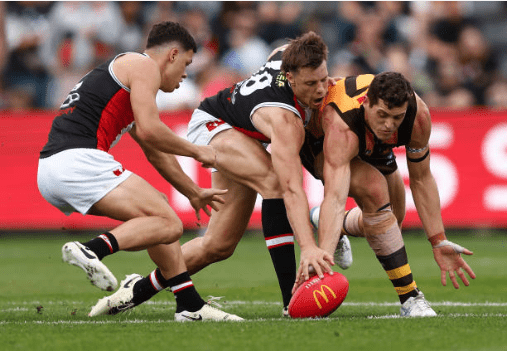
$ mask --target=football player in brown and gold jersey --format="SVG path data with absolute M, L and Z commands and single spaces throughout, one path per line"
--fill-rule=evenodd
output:
M 325 182 L 324 198 L 319 212 L 318 231 L 319 246 L 329 252 L 334 252 L 342 233 L 365 237 L 388 275 L 400 299 L 402 316 L 432 316 L 437 315 L 427 303 L 422 293 L 418 290 L 410 269 L 401 232 L 401 227 L 405 214 L 405 188 L 393 152 L 394 147 L 405 146 L 406 150 L 411 189 L 416 207 L 425 231 L 433 249 L 434 257 L 441 271 L 441 281 L 445 287 L 447 273 L 455 288 L 459 288 L 456 275 L 468 286 L 469 282 L 463 270 L 472 278 L 476 276 L 460 254 L 472 255 L 472 252 L 446 239 L 440 208 L 440 203 L 437 185 L 430 169 L 429 141 L 431 130 L 431 119 L 428 107 L 415 93 L 410 84 L 400 73 L 385 72 L 377 75 L 364 75 L 344 78 L 328 88 L 328 94 L 318 114 L 306 130 L 306 140 L 301 152 L 302 162 L 313 175 Z M 345 205 L 348 196 L 352 196 L 359 206 L 346 212 Z

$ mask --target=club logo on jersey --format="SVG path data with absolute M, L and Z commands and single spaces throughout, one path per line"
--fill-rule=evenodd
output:
M 123 167 L 121 167 L 117 169 L 112 172 L 117 176 L 120 176 L 124 171 Z
M 212 131 L 219 126 L 225 123 L 224 121 L 211 121 L 207 123 L 206 124 L 207 129 L 211 132 Z

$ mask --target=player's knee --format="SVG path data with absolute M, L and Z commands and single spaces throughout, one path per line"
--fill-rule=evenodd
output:
M 161 244 L 170 244 L 180 239 L 183 234 L 184 229 L 183 224 L 180 219 L 174 220 L 175 219 L 162 218 L 161 232 L 160 238 Z
M 390 201 L 389 198 L 388 186 L 385 178 L 381 177 L 374 177 L 369 179 L 362 183 L 361 202 L 364 208 L 369 212 L 374 212 L 382 206 Z
M 282 198 L 282 191 L 278 177 L 272 168 L 271 171 L 265 174 L 261 183 L 259 192 L 263 198 Z
M 222 243 L 218 245 L 216 245 L 208 246 L 206 252 L 206 256 L 208 263 L 212 263 L 224 260 L 232 256 L 233 252 L 234 254 L 235 246 L 233 245 L 227 245 L 226 243 Z
M 398 250 L 404 245 L 401 233 L 396 218 L 390 209 L 386 209 L 373 213 L 363 213 L 364 231 L 369 244 L 376 254 L 386 256 Z

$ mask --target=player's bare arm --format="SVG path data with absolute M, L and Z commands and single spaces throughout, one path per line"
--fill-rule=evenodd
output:
M 208 206 L 217 211 L 219 210 L 218 203 L 224 203 L 224 199 L 221 195 L 225 194 L 227 190 L 209 188 L 201 188 L 183 171 L 177 159 L 174 155 L 163 152 L 151 147 L 136 136 L 137 129 L 135 125 L 131 130 L 130 134 L 133 138 L 141 147 L 148 160 L 163 178 L 169 182 L 175 189 L 188 198 L 195 211 L 197 219 L 200 220 L 200 212 L 201 208 L 208 216 L 211 216 L 211 212 Z
M 430 159 L 429 140 L 431 132 L 431 118 L 428 106 L 417 96 L 417 114 L 414 123 L 411 140 L 406 149 L 411 190 L 417 210 L 427 236 L 432 245 L 435 259 L 441 270 L 441 282 L 445 287 L 447 273 L 454 287 L 459 288 L 456 276 L 457 274 L 467 287 L 469 282 L 462 270 L 466 271 L 471 278 L 475 279 L 475 274 L 459 254 L 473 255 L 472 251 L 446 240 L 441 213 L 440 202 L 437 185 L 430 169 Z
M 322 125 L 325 135 L 323 149 L 324 157 L 323 174 L 323 178 L 325 186 L 323 203 L 321 205 L 319 226 L 318 232 L 319 246 L 328 252 L 333 255 L 340 237 L 345 210 L 345 206 L 349 191 L 350 181 L 350 161 L 357 155 L 359 148 L 359 141 L 355 133 L 351 131 L 347 124 L 341 119 L 332 106 L 328 105 L 324 110 L 322 116 Z
M 214 163 L 215 156 L 213 148 L 207 148 L 199 147 L 178 136 L 160 120 L 158 109 L 156 105 L 156 95 L 161 83 L 161 79 L 159 67 L 155 61 L 148 57 L 136 54 L 128 54 L 117 59 L 114 65 L 113 69 L 118 78 L 131 90 L 130 94 L 130 98 L 137 130 L 136 135 L 141 140 L 152 147 L 167 153 L 190 157 L 194 158 L 208 166 Z
M 299 156 L 299 151 L 304 141 L 304 129 L 302 121 L 293 113 L 285 109 L 273 107 L 265 107 L 256 111 L 251 119 L 258 130 L 271 139 L 271 151 L 273 167 L 278 177 L 281 186 L 289 220 L 301 250 L 301 256 L 297 279 L 307 280 L 310 275 L 310 265 L 321 278 L 324 272 L 332 272 L 331 267 L 334 263 L 331 255 L 318 248 L 313 236 L 313 232 L 309 218 L 309 204 L 303 186 L 303 180 L 302 165 Z

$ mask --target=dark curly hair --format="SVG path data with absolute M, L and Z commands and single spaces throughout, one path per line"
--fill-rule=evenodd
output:
M 291 40 L 288 46 L 284 51 L 282 55 L 282 61 L 281 70 L 285 72 L 297 72 L 299 69 L 307 67 L 313 68 L 317 68 L 321 65 L 323 61 L 327 61 L 328 49 L 321 37 L 315 33 L 310 31 L 295 39 Z
M 386 105 L 389 109 L 402 106 L 406 102 L 413 96 L 414 92 L 410 84 L 401 73 L 394 72 L 382 72 L 384 73 L 377 74 L 372 81 L 368 90 L 367 95 L 371 106 L 376 105 L 379 99 L 383 100 Z
M 185 50 L 193 50 L 194 54 L 197 50 L 197 46 L 194 39 L 186 29 L 178 23 L 167 21 L 166 22 L 156 23 L 152 28 L 148 36 L 147 42 L 146 49 L 168 43 L 173 42 L 177 42 L 182 45 Z

